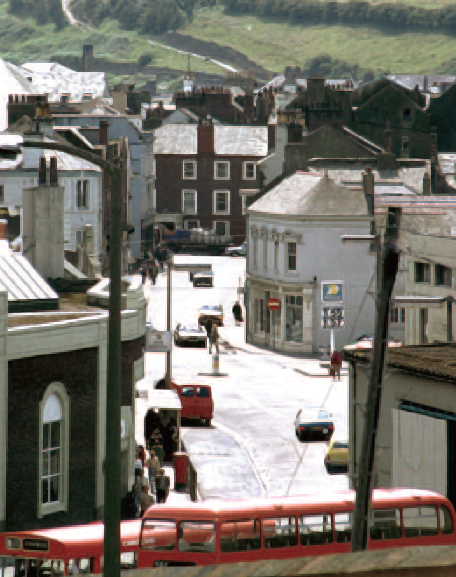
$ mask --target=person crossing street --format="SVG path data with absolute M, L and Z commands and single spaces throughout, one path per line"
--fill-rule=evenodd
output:
M 215 344 L 216 354 L 218 355 L 220 354 L 218 341 L 219 337 L 218 331 L 216 323 L 212 323 L 212 326 L 209 339 L 209 354 L 212 354 L 212 348 Z

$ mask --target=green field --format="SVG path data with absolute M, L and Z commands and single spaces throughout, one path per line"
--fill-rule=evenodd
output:
M 216 39 L 218 44 L 229 46 L 248 55 L 253 60 L 268 70 L 283 71 L 285 66 L 303 66 L 309 59 L 322 54 L 328 54 L 333 58 L 337 58 L 377 72 L 388 70 L 394 73 L 413 73 L 432 72 L 456 55 L 456 37 L 439 34 L 409 33 L 393 35 L 363 27 L 323 26 L 303 27 L 271 22 L 247 16 L 240 17 L 226 16 L 220 8 L 199 10 L 195 16 L 192 24 L 178 32 L 204 40 Z

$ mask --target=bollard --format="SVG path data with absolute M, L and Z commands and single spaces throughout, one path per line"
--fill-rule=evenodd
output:
M 229 375 L 226 373 L 222 373 L 220 372 L 220 368 L 219 355 L 217 354 L 213 354 L 212 357 L 212 371 L 210 372 L 199 372 L 197 375 L 202 376 L 225 377 Z

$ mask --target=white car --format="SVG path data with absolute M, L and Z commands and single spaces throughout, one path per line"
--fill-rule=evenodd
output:
M 333 414 L 322 407 L 302 408 L 297 412 L 295 422 L 295 430 L 297 438 L 301 442 L 308 442 L 312 440 L 323 440 L 327 442 L 330 441 L 335 429 Z
M 247 241 L 244 241 L 241 246 L 233 247 L 228 247 L 225 252 L 226 255 L 231 256 L 246 256 L 247 252 Z
M 194 326 L 192 325 L 182 326 L 180 322 L 176 327 L 174 334 L 174 341 L 176 345 L 181 346 L 185 344 L 196 346 L 206 346 L 207 342 L 207 338 L 206 331 L 200 326 Z

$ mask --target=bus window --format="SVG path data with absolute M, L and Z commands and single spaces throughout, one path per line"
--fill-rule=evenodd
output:
M 297 544 L 296 521 L 295 517 L 282 517 L 278 518 L 263 519 L 263 530 L 265 547 L 270 548 L 278 548 L 298 545 Z
M 328 544 L 333 542 L 332 519 L 330 514 L 326 514 L 324 515 L 301 516 L 299 519 L 300 531 L 300 541 L 302 545 L 313 545 Z
M 237 520 L 221 524 L 221 548 L 222 552 L 233 552 L 240 551 L 257 550 L 261 548 L 260 529 L 260 524 L 259 520 Z
M 449 510 L 446 506 L 442 505 L 440 508 L 440 529 L 441 533 L 446 534 L 451 534 L 453 531 L 453 523 L 451 514 Z
M 146 519 L 143 524 L 141 536 L 141 548 L 150 550 L 161 551 L 173 550 L 176 546 L 177 534 L 176 524 L 175 521 L 167 520 L 162 520 Z
M 400 539 L 402 536 L 402 530 L 400 513 L 400 509 L 377 509 L 372 511 L 370 522 L 370 538 L 373 540 L 377 540 Z
M 216 536 L 214 523 L 202 521 L 186 521 L 180 523 L 179 527 L 178 544 L 178 550 L 181 551 L 191 552 L 212 553 L 215 551 Z
M 341 543 L 347 543 L 351 542 L 352 529 L 353 523 L 353 512 L 349 512 L 345 513 L 339 513 L 335 514 L 334 519 L 336 538 L 336 542 Z
M 403 509 L 403 516 L 404 532 L 406 537 L 424 537 L 437 535 L 438 529 L 437 509 L 433 506 L 425 506 L 423 507 L 412 507 Z

